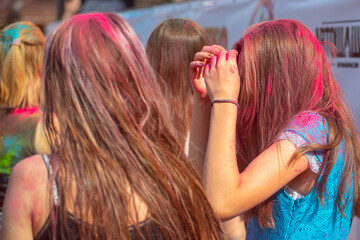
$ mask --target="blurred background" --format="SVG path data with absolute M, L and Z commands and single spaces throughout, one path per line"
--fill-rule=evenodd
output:
M 70 13 L 74 14 L 78 12 L 91 10 L 91 7 L 95 4 L 100 7 L 106 8 L 108 6 L 113 6 L 114 2 L 117 2 L 118 6 L 124 6 L 121 8 L 111 10 L 121 11 L 138 8 L 143 8 L 163 4 L 175 2 L 183 2 L 188 0 L 128 0 L 118 1 L 102 0 L 98 1 L 88 0 L 0 0 L 0 28 L 2 28 L 8 24 L 20 20 L 25 20 L 32 21 L 43 29 L 48 23 L 59 21 Z M 66 5 L 70 6 L 69 12 L 66 12 Z

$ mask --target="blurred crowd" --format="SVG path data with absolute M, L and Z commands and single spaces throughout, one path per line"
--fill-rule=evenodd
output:
M 179 2 L 190 1 L 188 0 L 0 0 L 0 28 L 4 27 L 9 24 L 16 21 L 29 20 L 42 27 L 51 22 L 62 20 L 76 13 L 84 13 L 94 11 L 102 12 L 111 10 L 112 12 L 117 11 L 122 11 L 134 8 L 139 8 L 148 7 L 160 4 L 164 4 L 174 2 Z

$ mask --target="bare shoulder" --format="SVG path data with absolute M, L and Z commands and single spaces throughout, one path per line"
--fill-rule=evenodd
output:
M 5 199 L 13 197 L 17 195 L 21 195 L 26 202 L 24 202 L 25 205 L 29 205 L 32 209 L 33 205 L 34 196 L 44 195 L 49 185 L 48 171 L 46 166 L 41 155 L 34 155 L 22 160 L 16 164 L 12 170 L 10 177 Z
M 29 157 L 22 160 L 18 163 L 16 164 L 11 173 L 10 182 L 16 181 L 19 185 L 19 187 L 24 187 L 28 190 L 31 190 L 28 185 L 32 185 L 37 183 L 41 183 L 48 180 L 48 173 L 47 168 L 45 164 L 41 155 L 35 155 Z
M 16 164 L 11 173 L 8 187 L 6 193 L 3 208 L 3 214 L 2 227 L 0 233 L 0 239 L 32 239 L 33 235 L 34 227 L 33 223 L 43 219 L 45 214 L 46 214 L 43 209 L 40 213 L 39 209 L 49 208 L 45 204 L 47 199 L 46 190 L 49 187 L 47 169 L 41 155 L 35 155 L 22 160 Z M 34 213 L 39 213 L 35 215 Z

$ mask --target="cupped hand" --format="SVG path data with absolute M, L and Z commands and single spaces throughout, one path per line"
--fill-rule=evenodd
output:
M 217 55 L 212 58 L 210 63 L 204 67 L 204 75 L 207 92 L 211 100 L 211 101 L 219 99 L 227 99 L 237 101 L 240 87 L 240 80 L 237 63 L 237 58 L 238 52 L 235 50 L 231 50 L 228 52 L 221 50 Z
M 189 68 L 189 77 L 195 94 L 198 98 L 199 99 L 203 101 L 209 101 L 209 99 L 203 74 L 203 70 L 206 65 L 210 63 L 210 59 L 215 56 L 221 51 L 226 51 L 222 46 L 218 45 L 213 45 L 211 46 L 204 46 L 201 51 L 196 53 L 194 57 L 194 61 L 191 62 Z

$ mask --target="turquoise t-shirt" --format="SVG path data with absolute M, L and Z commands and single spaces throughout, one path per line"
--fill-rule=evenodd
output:
M 256 218 L 249 219 L 247 226 L 247 231 L 246 240 L 252 240 L 254 239 L 259 240 L 265 239 L 270 240 L 302 240 L 330 239 L 333 240 L 347 239 L 350 230 L 352 217 L 351 213 L 353 204 L 352 199 L 353 183 L 351 183 L 350 189 L 344 196 L 348 204 L 344 211 L 345 217 L 342 216 L 335 202 L 338 191 L 338 184 L 342 174 L 344 156 L 343 153 L 343 143 L 341 142 L 336 162 L 328 177 L 326 184 L 328 195 L 324 194 L 324 206 L 322 206 L 316 194 L 315 188 L 307 195 L 302 198 L 293 199 L 283 188 L 273 196 L 273 215 L 275 223 L 275 228 L 261 228 Z M 328 128 L 326 120 L 322 116 L 315 112 L 301 112 L 291 121 L 278 140 L 286 139 L 292 141 L 297 148 L 309 144 L 326 144 L 328 137 Z M 323 158 L 323 152 L 319 151 L 315 151 L 304 155 L 308 158 L 311 170 L 318 174 Z

